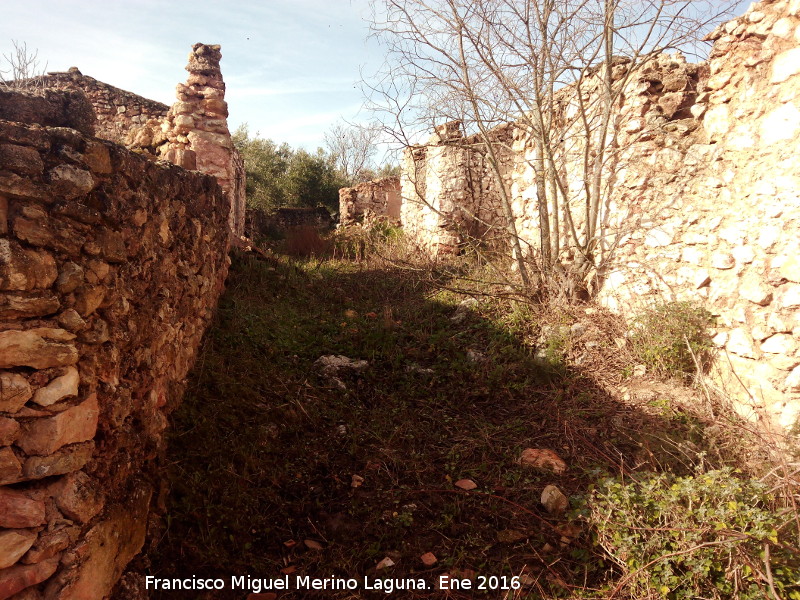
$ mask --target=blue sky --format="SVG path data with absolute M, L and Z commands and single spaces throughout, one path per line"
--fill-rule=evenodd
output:
M 323 133 L 340 118 L 359 121 L 368 117 L 358 112 L 363 100 L 358 83 L 361 69 L 371 73 L 381 65 L 382 52 L 376 41 L 367 39 L 369 31 L 364 19 L 369 13 L 369 0 L 262 0 L 258 2 L 229 2 L 203 0 L 1 0 L 0 51 L 9 52 L 12 39 L 27 43 L 29 49 L 36 49 L 50 71 L 63 71 L 75 65 L 85 74 L 121 88 L 171 105 L 176 84 L 186 80 L 184 68 L 191 45 L 197 42 L 222 44 L 222 68 L 227 87 L 231 129 L 246 121 L 252 133 L 312 150 L 323 143 Z M 738 0 L 720 1 L 735 6 L 739 15 L 750 3 Z
M 76 65 L 82 73 L 143 96 L 172 105 L 176 83 L 186 81 L 185 67 L 192 44 L 198 42 L 222 44 L 222 69 L 227 88 L 231 129 L 247 121 L 252 133 L 312 150 L 323 143 L 322 134 L 340 118 L 358 121 L 362 97 L 358 83 L 361 68 L 374 69 L 381 63 L 381 52 L 375 40 L 366 40 L 369 32 L 363 18 L 369 14 L 367 0 L 266 0 L 242 3 L 201 0 L 187 1 L 159 0 L 1 0 L 0 49 L 5 54 L 11 47 L 11 39 L 26 42 L 29 49 L 37 49 L 49 71 L 62 71 Z

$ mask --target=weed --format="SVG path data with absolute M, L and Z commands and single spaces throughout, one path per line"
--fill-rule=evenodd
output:
M 800 551 L 792 540 L 792 515 L 774 505 L 774 498 L 764 483 L 746 477 L 730 468 L 681 477 L 665 473 L 641 473 L 626 482 L 619 478 L 609 478 L 600 482 L 589 495 L 584 506 L 588 521 L 593 527 L 598 543 L 624 574 L 613 590 L 637 598 L 667 598 L 671 600 L 701 598 L 737 598 L 742 599 L 783 598 L 800 599 Z
M 636 320 L 630 339 L 634 354 L 647 366 L 650 371 L 665 377 L 675 376 L 686 379 L 696 373 L 698 364 L 702 369 L 708 365 L 711 357 L 712 345 L 709 329 L 714 323 L 712 315 L 706 309 L 689 302 L 671 302 L 657 305 L 641 314 Z
M 597 311 L 582 316 L 568 306 L 551 315 L 506 295 L 506 284 L 473 285 L 468 296 L 480 299 L 462 318 L 454 319 L 465 294 L 454 277 L 483 270 L 462 256 L 446 264 L 420 261 L 391 229 L 368 231 L 337 231 L 331 238 L 336 258 L 234 255 L 227 287 L 191 378 L 184 402 L 171 417 L 169 524 L 150 556 L 150 572 L 169 577 L 196 573 L 224 577 L 253 571 L 273 578 L 290 568 L 300 574 L 363 576 L 388 556 L 396 563 L 387 576 L 436 578 L 448 572 L 476 571 L 486 576 L 526 573 L 529 581 L 514 599 L 588 596 L 603 584 L 608 561 L 581 536 L 562 536 L 556 528 L 566 525 L 539 505 L 543 487 L 553 482 L 572 499 L 600 477 L 593 469 L 632 476 L 647 449 L 650 469 L 672 469 L 670 458 L 655 447 L 662 442 L 671 453 L 691 442 L 691 455 L 717 456 L 708 445 L 716 440 L 703 420 L 683 418 L 658 397 L 644 411 L 611 394 L 602 380 L 618 381 L 619 356 L 617 321 Z M 556 449 L 570 468 L 557 477 L 518 464 L 520 453 L 527 447 Z M 320 373 L 315 361 L 330 353 L 369 361 L 362 373 L 340 377 L 345 390 Z M 592 516 L 592 506 L 613 512 L 612 496 L 634 496 L 643 492 L 623 487 L 643 480 L 626 479 L 620 490 L 601 484 L 583 511 Z M 770 544 L 774 578 L 781 577 L 784 530 L 774 526 L 755 542 Z M 396 592 L 392 598 L 441 598 L 432 585 L 429 592 Z M 587 316 L 596 332 L 570 333 L 570 324 Z M 763 489 L 752 505 L 765 511 L 775 504 Z M 452 484 L 461 478 L 473 479 L 479 487 L 467 493 Z M 522 532 L 525 540 L 504 542 L 497 533 L 508 530 Z M 534 351 L 544 349 L 559 365 L 558 371 L 543 363 Z M 429 551 L 440 559 L 434 567 L 424 567 L 418 558 Z M 749 574 L 735 571 L 740 582 L 757 581 L 758 562 Z M 577 368 L 574 361 L 596 340 L 594 353 Z M 766 532 L 765 515 L 754 513 L 750 519 Z M 324 549 L 311 551 L 303 541 L 318 540 Z M 368 597 L 350 591 L 331 599 Z M 637 519 L 632 501 L 623 506 Z M 772 528 L 778 532 L 778 545 L 770 539 Z M 295 590 L 286 599 L 306 597 Z M 220 600 L 242 596 L 220 593 Z

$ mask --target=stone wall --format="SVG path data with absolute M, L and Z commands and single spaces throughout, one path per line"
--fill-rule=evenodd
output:
M 387 177 L 379 179 L 361 183 L 353 187 L 339 189 L 339 221 L 341 225 L 349 225 L 382 217 L 394 222 L 399 222 L 401 217 L 401 190 L 399 177 Z
M 143 545 L 151 500 L 158 481 L 156 467 L 168 414 L 179 401 L 186 378 L 222 287 L 229 263 L 228 203 L 214 178 L 147 158 L 92 135 L 93 124 L 69 112 L 58 118 L 65 105 L 48 91 L 41 99 L 18 95 L 10 100 L 25 122 L 0 121 L 0 598 L 99 600 L 107 596 L 127 563 Z M 81 131 L 69 127 L 82 122 Z
M 231 204 L 229 223 L 232 232 L 238 237 L 243 234 L 245 203 L 244 165 L 233 145 L 227 124 L 228 108 L 224 98 L 225 88 L 220 69 L 221 54 L 219 45 L 195 44 L 189 55 L 189 61 L 186 67 L 189 74 L 186 84 L 178 84 L 176 92 L 178 101 L 170 108 L 162 128 L 168 142 L 160 148 L 161 156 L 188 169 L 196 169 L 216 177 Z
M 504 237 L 503 214 L 501 202 L 502 191 L 498 183 L 498 178 L 486 156 L 488 149 L 477 135 L 464 137 L 458 120 L 437 127 L 427 145 L 407 148 L 403 156 L 401 219 L 402 225 L 417 243 L 435 254 L 448 254 L 458 252 L 460 246 L 469 239 L 491 244 Z M 489 137 L 493 144 L 492 150 L 499 158 L 500 176 L 507 192 L 510 188 L 512 171 L 516 160 L 511 151 L 513 125 L 507 124 L 492 130 Z
M 218 45 L 194 44 L 186 69 L 189 73 L 187 83 L 177 85 L 177 101 L 171 107 L 104 83 L 82 74 L 77 67 L 70 68 L 68 72 L 53 72 L 37 81 L 37 87 L 42 87 L 83 92 L 92 104 L 97 119 L 96 136 L 113 141 L 154 159 L 162 158 L 190 170 L 197 170 L 216 177 L 230 201 L 229 223 L 232 234 L 238 238 L 244 232 L 245 188 L 245 173 L 243 160 L 233 145 L 227 124 L 228 108 L 224 98 L 225 88 L 220 69 L 221 52 Z
M 255 240 L 265 237 L 269 238 L 286 232 L 291 229 L 306 227 L 311 227 L 324 230 L 332 226 L 333 220 L 328 210 L 324 207 L 313 208 L 309 207 L 301 207 L 297 208 L 283 207 L 270 212 L 255 208 L 248 208 L 246 212 L 245 237 Z
M 97 119 L 96 135 L 101 138 L 113 141 L 126 146 L 149 150 L 152 154 L 166 139 L 161 132 L 161 123 L 165 120 L 169 107 L 162 103 L 148 99 L 99 81 L 89 76 L 83 75 L 77 67 L 71 67 L 68 72 L 52 72 L 41 78 L 38 83 L 40 87 L 80 91 L 86 94 L 94 109 Z
M 631 313 L 659 299 L 701 301 L 719 319 L 716 340 L 728 390 L 741 398 L 741 412 L 756 418 L 767 414 L 787 428 L 795 424 L 800 413 L 800 179 L 800 1 L 766 0 L 752 5 L 746 14 L 718 28 L 710 37 L 715 41 L 708 62 L 690 66 L 680 55 L 662 56 L 627 78 L 624 64 L 611 65 L 614 81 L 625 81 L 626 88 L 613 114 L 615 126 L 614 154 L 605 161 L 614 165 L 603 175 L 606 209 L 601 225 L 610 260 L 597 275 L 601 287 L 597 298 L 619 312 Z M 403 225 L 423 246 L 452 249 L 465 238 L 459 213 L 477 213 L 480 202 L 495 204 L 485 188 L 485 168 L 476 168 L 482 152 L 446 133 L 425 147 L 408 149 L 403 176 Z M 511 124 L 512 143 L 500 170 L 511 197 L 515 223 L 525 243 L 535 249 L 539 238 L 536 181 L 531 163 L 538 151 L 522 125 Z M 582 209 L 584 177 L 578 165 L 584 147 L 571 124 L 576 122 L 576 92 L 568 88 L 560 92 L 563 109 L 560 122 L 566 142 L 558 149 L 577 231 L 585 226 Z M 499 229 L 507 225 L 499 211 L 486 210 L 484 218 Z M 584 102 L 598 92 L 600 73 L 584 85 Z M 508 143 L 497 143 L 500 152 L 506 152 Z

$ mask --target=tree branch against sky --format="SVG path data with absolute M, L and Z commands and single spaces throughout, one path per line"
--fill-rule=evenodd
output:
M 324 135 L 325 146 L 333 157 L 338 168 L 349 185 L 368 180 L 374 171 L 374 164 L 373 160 L 378 151 L 377 145 L 381 136 L 380 126 L 370 124 L 364 125 L 344 123 L 340 122 L 332 126 Z
M 523 280 L 527 279 L 521 248 L 533 241 L 519 239 L 514 229 L 510 195 L 499 168 L 490 132 L 498 125 L 513 121 L 529 136 L 538 152 L 529 162 L 535 173 L 541 235 L 536 268 L 546 277 L 552 271 L 564 272 L 562 241 L 566 240 L 580 259 L 568 266 L 583 271 L 600 266 L 607 258 L 603 230 L 605 198 L 609 193 L 609 172 L 619 152 L 612 114 L 633 72 L 662 52 L 681 51 L 695 55 L 702 53 L 700 36 L 730 13 L 715 0 L 417 0 L 375 0 L 371 28 L 386 49 L 386 63 L 382 76 L 367 84 L 370 107 L 398 140 L 417 144 L 436 125 L 455 120 L 462 121 L 466 135 L 476 134 L 482 142 L 484 156 L 496 177 L 511 244 Z M 582 225 L 577 228 L 571 210 L 575 197 L 564 178 L 565 162 L 578 152 L 582 153 Z M 565 122 L 560 90 L 573 85 L 578 104 L 577 114 Z M 628 64 L 612 78 L 612 68 L 599 68 L 601 64 Z

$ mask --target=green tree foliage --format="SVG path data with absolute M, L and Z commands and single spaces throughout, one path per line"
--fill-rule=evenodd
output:
M 370 169 L 363 170 L 364 181 L 367 181 L 392 176 L 400 177 L 401 173 L 401 169 L 400 165 L 396 164 L 385 163 L 376 170 Z
M 283 180 L 293 153 L 288 144 L 284 143 L 279 146 L 271 140 L 257 137 L 250 137 L 247 124 L 239 127 L 232 136 L 233 143 L 241 154 L 244 160 L 247 179 L 247 202 L 248 206 L 265 210 L 269 210 L 286 205 L 286 197 Z
M 295 151 L 289 161 L 284 180 L 284 188 L 288 206 L 324 206 L 333 212 L 338 211 L 338 189 L 348 185 L 335 168 L 334 159 L 319 147 L 314 155 L 302 149 Z
M 250 135 L 246 124 L 239 127 L 231 138 L 244 159 L 247 178 L 247 206 L 261 209 L 269 212 L 281 207 L 312 207 L 323 206 L 335 213 L 338 209 L 338 189 L 347 185 L 336 169 L 333 157 L 320 148 L 313 154 L 301 149 L 293 150 L 287 143 L 277 144 L 272 140 Z

